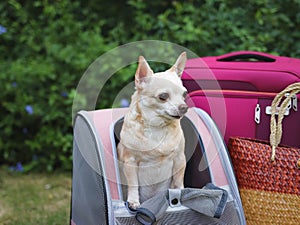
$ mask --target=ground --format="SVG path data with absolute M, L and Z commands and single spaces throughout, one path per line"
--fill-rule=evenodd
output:
M 0 224 L 3 225 L 30 225 L 34 224 L 53 225 L 58 225 L 69 224 L 70 213 L 71 185 L 71 173 L 55 173 L 51 174 L 35 173 L 24 174 L 13 172 L 3 168 L 0 168 Z

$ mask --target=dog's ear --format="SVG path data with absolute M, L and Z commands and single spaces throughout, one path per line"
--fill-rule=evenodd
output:
M 140 56 L 139 59 L 138 67 L 136 71 L 135 77 L 135 81 L 136 87 L 140 87 L 138 86 L 144 81 L 147 76 L 149 76 L 153 75 L 153 71 L 151 69 L 149 65 L 143 56 Z
M 176 72 L 176 73 L 180 78 L 182 74 L 185 67 L 185 66 L 187 59 L 186 52 L 182 52 L 178 58 L 175 63 L 170 69 L 170 71 L 172 71 Z

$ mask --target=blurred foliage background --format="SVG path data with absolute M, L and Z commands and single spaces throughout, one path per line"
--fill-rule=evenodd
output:
M 252 50 L 293 57 L 300 57 L 300 0 L 251 0 L 247 1 L 233 0 L 196 0 L 178 1 L 156 0 L 149 1 L 143 0 L 112 1 L 96 0 L 18 0 L 0 1 L 0 143 L 0 163 L 10 166 L 12 170 L 28 171 L 33 170 L 43 170 L 52 171 L 57 169 L 72 170 L 72 104 L 78 82 L 87 68 L 97 57 L 113 48 L 129 42 L 150 39 L 169 41 L 186 47 L 200 56 L 215 55 L 241 50 Z M 108 81 L 106 86 L 107 91 L 101 91 L 102 101 L 98 102 L 97 108 L 106 108 L 112 106 L 115 96 L 120 88 L 132 81 L 135 67 L 130 65 L 122 75 Z

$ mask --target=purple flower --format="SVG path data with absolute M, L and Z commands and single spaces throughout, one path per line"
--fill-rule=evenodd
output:
M 7 32 L 7 30 L 4 26 L 0 25 L 0 35 Z
M 23 172 L 24 170 L 24 169 L 21 162 L 18 162 L 15 168 L 15 171 L 19 172 Z
M 22 132 L 25 134 L 29 133 L 28 132 L 28 127 L 27 129 L 26 127 L 22 129 Z
M 26 105 L 25 109 L 28 114 L 31 115 L 34 113 L 33 107 L 30 105 Z
M 65 98 L 68 97 L 68 93 L 67 92 L 63 92 L 62 91 L 61 96 Z
M 123 98 L 124 99 L 121 99 L 120 103 L 121 107 L 123 107 L 124 108 L 129 106 L 129 101 L 128 100 Z
M 12 171 L 20 172 L 24 172 L 24 169 L 21 162 L 17 162 L 16 166 L 12 166 L 8 168 Z
M 17 82 L 12 82 L 11 85 L 13 87 L 17 87 L 18 86 Z

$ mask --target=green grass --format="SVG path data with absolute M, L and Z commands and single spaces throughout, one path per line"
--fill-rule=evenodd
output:
M 70 210 L 71 186 L 71 174 L 64 173 L 46 174 L 35 173 L 25 174 L 12 173 L 0 167 L 0 225 L 31 225 L 35 224 L 44 225 L 60 225 L 69 224 Z

